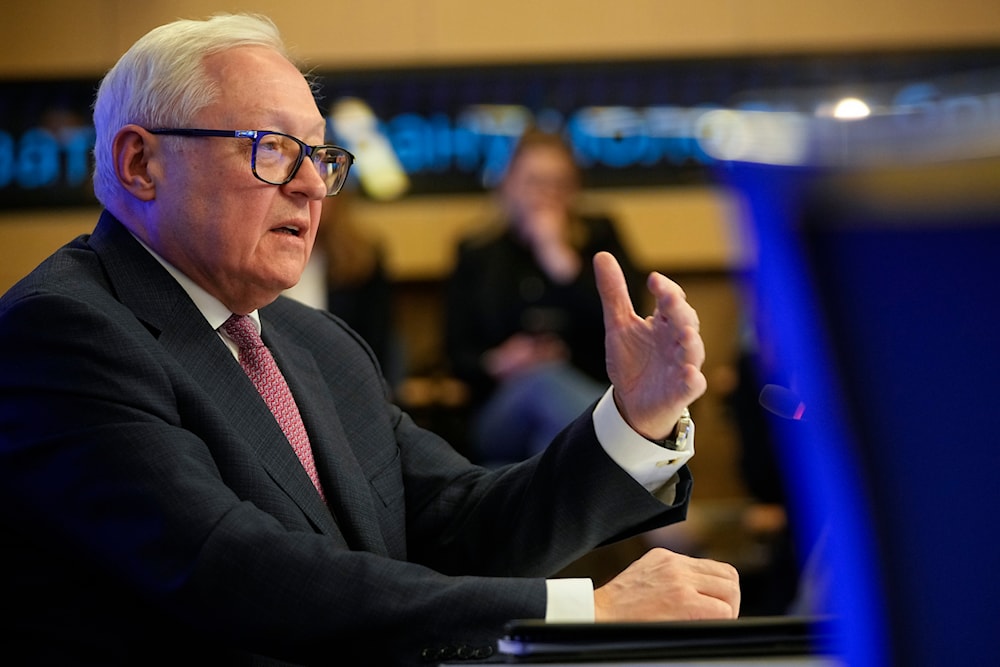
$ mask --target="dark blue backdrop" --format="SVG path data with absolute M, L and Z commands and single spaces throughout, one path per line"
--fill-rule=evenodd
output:
M 922 51 L 760 55 L 740 57 L 426 68 L 404 68 L 317 72 L 315 79 L 324 110 L 346 95 L 365 100 L 377 118 L 379 131 L 387 138 L 410 180 L 410 194 L 474 191 L 490 186 L 504 169 L 511 144 L 529 122 L 566 133 L 576 148 L 590 187 L 633 185 L 669 185 L 703 181 L 714 162 L 699 146 L 702 113 L 720 107 L 783 109 L 811 112 L 817 104 L 847 93 L 861 95 L 881 106 L 922 105 L 933 113 L 951 113 L 940 106 L 943 97 L 955 99 L 967 88 L 980 91 L 1000 66 L 1000 47 Z M 0 81 L 0 207 L 93 205 L 89 176 L 94 137 L 89 113 L 99 76 L 80 79 Z M 971 111 L 999 114 L 1000 103 Z

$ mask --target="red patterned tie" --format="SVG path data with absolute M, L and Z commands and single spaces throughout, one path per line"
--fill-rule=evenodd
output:
M 325 498 L 315 465 L 310 443 L 298 409 L 290 390 L 273 357 L 264 344 L 250 316 L 233 314 L 222 327 L 239 348 L 239 362 L 254 384 L 289 441 L 320 495 Z

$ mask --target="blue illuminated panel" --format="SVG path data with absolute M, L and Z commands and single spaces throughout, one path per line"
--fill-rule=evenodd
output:
M 344 97 L 360 99 L 371 110 L 376 134 L 387 142 L 393 160 L 406 174 L 408 194 L 471 192 L 490 187 L 503 172 L 513 143 L 528 123 L 566 133 L 575 148 L 589 187 L 669 185 L 704 182 L 714 161 L 702 148 L 705 112 L 720 108 L 792 110 L 813 113 L 818 94 L 839 95 L 846 88 L 864 92 L 878 105 L 923 107 L 931 116 L 1000 113 L 1000 102 L 977 109 L 940 107 L 936 78 L 963 72 L 968 80 L 946 95 L 953 100 L 960 98 L 962 85 L 981 90 L 983 77 L 993 77 L 1000 64 L 1000 48 L 919 52 L 792 55 L 520 65 L 318 72 L 316 78 L 321 109 L 326 114 Z M 94 134 L 90 126 L 90 108 L 98 80 L 0 81 L 0 207 L 93 205 L 88 177 Z M 358 175 L 378 161 L 375 154 L 360 150 L 356 170 Z M 329 127 L 332 140 L 345 142 L 331 113 Z

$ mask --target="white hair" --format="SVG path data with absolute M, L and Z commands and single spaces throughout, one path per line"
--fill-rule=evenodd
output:
M 112 146 L 115 135 L 124 126 L 132 123 L 148 128 L 182 126 L 220 94 L 214 81 L 204 72 L 203 61 L 207 56 L 241 46 L 262 46 L 274 49 L 287 58 L 288 54 L 277 28 L 268 17 L 250 14 L 218 14 L 206 20 L 180 20 L 155 28 L 139 39 L 106 74 L 99 87 L 94 105 L 95 149 L 94 191 L 99 201 L 106 206 L 121 192 L 116 176 Z

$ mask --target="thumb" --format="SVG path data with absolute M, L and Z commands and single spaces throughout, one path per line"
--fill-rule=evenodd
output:
M 626 323 L 635 315 L 623 272 L 616 258 L 605 250 L 595 255 L 593 261 L 596 283 L 602 304 L 605 332 L 610 331 Z

